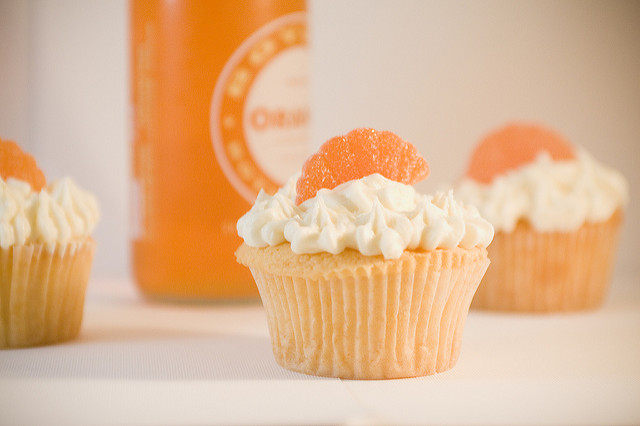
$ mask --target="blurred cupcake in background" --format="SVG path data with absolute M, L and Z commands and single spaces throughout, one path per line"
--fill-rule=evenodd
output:
M 491 310 L 533 312 L 573 311 L 594 308 L 602 304 L 607 294 L 614 262 L 619 230 L 628 196 L 627 183 L 621 174 L 601 164 L 582 148 L 573 145 L 562 136 L 549 129 L 533 124 L 514 123 L 496 130 L 480 142 L 473 153 L 465 176 L 456 188 L 456 196 L 479 209 L 481 215 L 491 222 L 497 232 L 488 250 L 491 264 L 480 285 L 472 303 L 472 307 Z
M 99 217 L 97 202 L 94 196 L 82 190 L 68 177 L 47 184 L 46 179 L 33 158 L 24 152 L 13 142 L 0 140 L 0 348 L 14 348 L 50 344 L 73 339 L 79 332 L 83 314 L 85 293 L 90 273 L 96 242 L 90 237 Z

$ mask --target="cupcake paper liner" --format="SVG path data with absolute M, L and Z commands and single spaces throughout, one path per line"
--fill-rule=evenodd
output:
M 237 254 L 239 260 L 250 267 L 260 293 L 267 316 L 274 356 L 281 366 L 302 373 L 351 379 L 382 379 L 423 376 L 453 368 L 459 356 L 464 325 L 472 297 L 489 263 L 485 249 L 460 249 L 425 252 L 405 252 L 399 259 L 385 260 L 380 257 L 368 257 L 352 251 L 345 255 L 296 255 L 285 245 L 258 249 L 242 245 Z
M 618 212 L 608 220 L 600 223 L 587 223 L 575 232 L 538 232 L 526 224 L 518 224 L 512 233 L 497 232 L 488 250 L 492 263 L 485 275 L 472 302 L 472 308 L 505 311 L 530 312 L 554 312 L 583 310 L 596 308 L 604 302 L 608 291 L 616 250 L 618 233 L 622 215 Z
M 14 246 L 0 250 L 0 348 L 14 348 L 41 345 L 64 341 L 74 338 L 79 332 L 83 314 L 85 293 L 90 273 L 95 244 L 91 238 L 86 241 L 61 245 L 32 245 Z

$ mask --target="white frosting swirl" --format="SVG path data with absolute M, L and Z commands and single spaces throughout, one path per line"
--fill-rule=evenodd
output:
M 98 203 L 93 195 L 81 189 L 68 177 L 54 182 L 39 192 L 32 191 L 28 183 L 11 178 L 6 181 L 0 179 L 0 247 L 7 248 L 13 245 L 22 245 L 32 243 L 37 243 L 50 245 L 57 243 L 64 244 L 89 236 L 93 230 L 99 218 Z
M 598 222 L 606 220 L 617 210 L 626 204 L 628 197 L 627 183 L 622 175 L 616 171 L 602 165 L 583 149 L 578 149 L 575 160 L 555 161 L 545 152 L 538 156 L 534 162 L 496 178 L 489 184 L 482 184 L 466 177 L 458 186 L 455 194 L 466 202 L 477 206 L 482 216 L 488 219 L 496 229 L 508 232 L 512 231 L 520 219 L 528 221 L 534 229 L 541 231 L 574 231 L 586 222 Z
M 364 178 L 347 182 L 331 190 L 321 189 L 314 198 L 309 199 L 299 205 L 295 204 L 295 187 L 297 176 L 292 177 L 273 197 L 261 191 L 251 209 L 237 223 L 238 233 L 249 246 L 258 247 L 273 246 L 286 242 L 290 242 L 292 251 L 298 254 L 325 252 L 337 254 L 348 248 L 356 250 L 365 255 L 382 255 L 386 258 L 397 258 L 406 250 L 464 247 L 488 246 L 493 237 L 493 227 L 481 217 L 474 207 L 461 204 L 455 200 L 452 191 L 431 196 L 418 194 L 413 187 L 390 180 L 377 173 Z

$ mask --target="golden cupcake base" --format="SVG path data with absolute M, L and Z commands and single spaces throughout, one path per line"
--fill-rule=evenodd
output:
M 267 316 L 273 351 L 277 362 L 285 368 L 306 374 L 353 379 L 384 379 L 423 376 L 448 370 L 456 364 L 460 351 L 464 324 L 473 295 L 489 263 L 486 250 L 482 248 L 470 249 L 437 250 L 429 252 L 406 252 L 398 259 L 386 260 L 380 256 L 365 256 L 350 249 L 338 255 L 325 254 L 297 255 L 291 251 L 289 244 L 263 248 L 253 248 L 243 244 L 236 253 L 239 262 L 250 267 L 260 293 Z
M 96 243 L 90 238 L 85 241 L 63 245 L 48 246 L 35 244 L 9 247 L 5 249 L 0 249 L 0 348 L 15 348 L 50 344 L 69 340 L 77 336 L 80 329 L 83 313 L 85 295 Z
M 538 232 L 526 223 L 519 223 L 511 233 L 497 232 L 488 250 L 491 263 L 473 299 L 472 308 L 502 311 L 527 312 L 557 312 L 593 309 L 603 304 L 608 292 L 617 244 L 617 237 L 623 214 L 617 212 L 609 220 L 599 223 L 587 223 L 575 232 Z

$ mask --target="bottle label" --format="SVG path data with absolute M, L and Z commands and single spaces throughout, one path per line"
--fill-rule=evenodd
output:
M 306 28 L 306 12 L 295 12 L 281 17 L 260 28 L 242 43 L 223 68 L 214 90 L 211 109 L 211 137 L 217 159 L 226 177 L 239 194 L 252 204 L 261 187 L 271 194 L 299 169 L 308 154 L 309 128 L 309 59 Z

